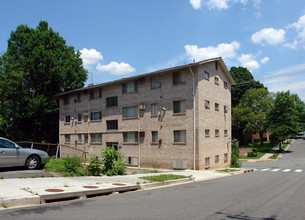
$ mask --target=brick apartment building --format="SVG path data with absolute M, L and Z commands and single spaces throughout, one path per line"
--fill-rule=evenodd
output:
M 72 148 L 61 148 L 61 156 L 76 154 L 76 149 L 83 150 L 91 155 L 100 154 L 103 148 L 112 146 L 125 155 L 127 164 L 136 166 L 177 169 L 211 169 L 229 166 L 231 155 L 231 85 L 234 85 L 234 81 L 221 58 L 215 58 L 158 71 L 91 86 L 63 93 L 58 96 L 60 105 L 59 130 L 60 145 L 69 145 Z

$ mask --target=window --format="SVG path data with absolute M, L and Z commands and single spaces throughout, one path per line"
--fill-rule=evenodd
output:
M 219 84 L 219 80 L 218 77 L 215 77 L 214 80 L 215 84 L 219 85 L 217 84 Z
M 215 68 L 217 71 L 218 67 L 218 62 L 215 62 Z
M 219 130 L 217 129 L 215 129 L 215 137 L 219 137 Z
M 224 88 L 227 89 L 228 87 L 228 83 L 226 82 L 224 82 Z
M 138 116 L 138 108 L 137 106 L 135 107 L 127 107 L 123 108 L 123 118 L 137 118 Z
M 224 130 L 224 136 L 227 137 L 228 135 L 228 130 Z
M 65 136 L 65 143 L 70 143 L 70 135 L 68 134 L 63 135 Z
M 173 84 L 178 84 L 185 83 L 186 81 L 186 76 L 185 72 L 174 72 L 173 75 Z
M 102 141 L 102 134 L 98 133 L 96 134 L 90 134 L 91 139 L 91 143 L 101 143 Z
M 204 78 L 207 80 L 209 80 L 209 72 L 205 71 L 204 74 Z
M 205 100 L 205 108 L 208 109 L 210 108 L 210 102 L 207 100 Z
M 151 132 L 152 136 L 152 143 L 157 143 L 158 141 L 158 131 L 153 131 Z
M 124 132 L 123 135 L 123 142 L 128 143 L 137 143 L 138 141 L 138 132 Z
M 102 97 L 102 93 L 101 88 L 97 89 L 90 90 L 90 99 L 102 98 L 100 97 Z
M 158 105 L 156 104 L 152 104 L 151 107 L 151 116 L 157 116 L 158 114 Z
M 118 120 L 110 120 L 106 121 L 107 126 L 107 130 L 118 130 Z
M 219 161 L 219 155 L 216 155 L 215 158 L 215 163 L 218 163 Z
M 208 137 L 210 136 L 210 129 L 205 129 L 205 136 Z
M 138 82 L 136 81 L 130 81 L 132 82 L 124 83 L 123 83 L 122 87 L 123 93 L 127 93 L 136 92 L 138 91 Z
M 78 114 L 78 122 L 81 122 L 82 120 L 82 114 Z
M 106 107 L 111 107 L 118 106 L 118 97 L 116 96 L 112 97 L 110 97 L 106 98 Z
M 158 80 L 157 76 L 153 76 L 152 78 L 151 76 L 151 89 L 154 89 L 158 87 Z
M 173 104 L 173 113 L 185 113 L 186 111 L 185 101 L 174 101 Z
M 81 94 L 79 92 L 77 95 L 77 102 L 80 103 L 81 101 Z
M 78 134 L 78 143 L 82 143 L 82 134 Z
M 6 140 L 0 139 L 0 148 L 14 148 L 15 150 L 15 144 L 12 143 Z
M 64 105 L 70 104 L 70 101 L 69 96 L 64 96 L 64 100 L 62 101 L 64 101 Z
M 70 123 L 70 115 L 66 115 L 68 116 L 64 116 L 64 122 L 66 123 Z
M 205 167 L 209 167 L 210 165 L 210 159 L 211 158 L 207 157 L 205 159 Z
M 96 112 L 90 112 L 90 120 L 94 121 L 95 120 L 101 120 L 102 118 L 102 112 L 100 111 Z
M 219 104 L 217 103 L 215 103 L 215 111 L 219 111 Z
M 224 163 L 227 163 L 228 161 L 228 154 L 226 153 L 224 153 Z
M 178 130 L 174 131 L 174 142 L 181 142 L 185 143 L 186 141 L 186 131 L 184 130 Z

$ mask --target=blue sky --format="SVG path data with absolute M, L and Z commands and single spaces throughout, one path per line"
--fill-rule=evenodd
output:
M 10 34 L 19 24 L 26 24 L 30 27 L 36 28 L 40 20 L 47 20 L 50 26 L 67 41 L 67 45 L 72 46 L 81 51 L 84 65 L 89 72 L 87 84 L 92 82 L 99 83 L 158 70 L 191 62 L 221 56 L 229 69 L 233 66 L 240 66 L 247 67 L 254 76 L 256 80 L 260 80 L 272 92 L 289 90 L 298 94 L 305 102 L 305 0 L 152 0 L 91 0 L 85 1 L 73 0 L 1 0 L 0 19 L 0 54 L 5 52 Z

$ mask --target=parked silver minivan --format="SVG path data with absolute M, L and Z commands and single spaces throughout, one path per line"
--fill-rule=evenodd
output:
M 0 137 L 0 167 L 26 166 L 29 169 L 34 169 L 38 168 L 41 164 L 45 164 L 49 158 L 49 155 L 45 152 L 40 150 L 34 149 L 23 148 L 17 144 L 5 138 Z

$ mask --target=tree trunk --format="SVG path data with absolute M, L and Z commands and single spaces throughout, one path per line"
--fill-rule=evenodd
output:
M 264 137 L 263 139 L 264 132 L 259 132 L 260 140 L 260 146 L 263 146 L 264 144 L 264 139 L 263 141 Z
M 283 150 L 281 149 L 282 145 L 282 142 L 280 142 L 279 145 L 279 151 Z

